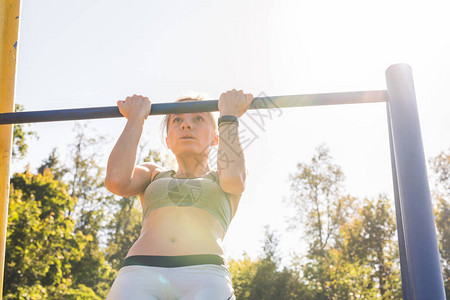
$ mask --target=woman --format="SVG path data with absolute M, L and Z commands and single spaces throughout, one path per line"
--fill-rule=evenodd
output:
M 168 115 L 165 121 L 167 135 L 166 144 L 175 156 L 178 164 L 178 170 L 165 170 L 151 162 L 135 166 L 136 153 L 144 122 L 151 111 L 151 103 L 148 98 L 135 95 L 118 102 L 118 108 L 128 121 L 109 157 L 105 182 L 108 189 L 115 194 L 125 197 L 139 195 L 143 211 L 143 218 L 140 236 L 130 249 L 109 292 L 107 299 L 161 299 L 198 299 L 203 300 L 234 299 L 231 277 L 226 265 L 222 243 L 228 227 L 236 212 L 241 195 L 244 190 L 246 176 L 245 161 L 238 133 L 238 117 L 242 116 L 251 104 L 253 96 L 234 89 L 221 94 L 218 105 L 220 114 L 218 130 L 212 113 L 192 113 Z M 207 159 L 212 146 L 218 145 L 217 171 L 211 170 Z M 198 99 L 181 99 L 185 101 Z

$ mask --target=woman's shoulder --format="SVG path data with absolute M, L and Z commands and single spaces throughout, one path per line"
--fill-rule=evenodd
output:
M 217 170 L 211 170 L 207 172 L 203 177 L 208 178 L 218 183 L 219 183 L 219 175 Z
M 161 166 L 154 163 L 149 162 L 145 162 L 145 163 L 140 164 L 140 166 L 148 169 L 151 176 L 150 182 L 153 182 L 155 177 L 160 173 L 167 172 L 171 171 L 169 170 L 168 170 Z

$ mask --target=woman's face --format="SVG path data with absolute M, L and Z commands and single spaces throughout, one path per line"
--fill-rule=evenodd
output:
M 218 144 L 218 137 L 214 129 L 213 121 L 207 113 L 187 113 L 185 114 L 175 114 L 170 116 L 168 124 L 168 130 L 166 140 L 167 147 L 177 156 L 179 155 L 183 156 L 185 155 L 189 156 L 202 154 L 208 156 L 210 147 Z

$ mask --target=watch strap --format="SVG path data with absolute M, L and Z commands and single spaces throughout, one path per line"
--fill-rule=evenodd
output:
M 239 125 L 238 117 L 231 115 L 225 115 L 218 118 L 218 126 L 219 126 L 224 123 L 235 123 Z

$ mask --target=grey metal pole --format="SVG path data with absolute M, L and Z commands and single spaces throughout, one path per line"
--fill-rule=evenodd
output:
M 386 71 L 386 77 L 388 96 L 388 102 L 391 119 L 391 126 L 399 195 L 404 235 L 406 256 L 409 282 L 412 290 L 412 298 L 420 300 L 445 300 L 445 294 L 436 233 L 423 147 L 413 80 L 411 67 L 405 64 L 397 64 L 389 67 Z
M 412 287 L 411 286 L 410 274 L 408 270 L 408 264 L 406 256 L 405 241 L 405 237 L 403 227 L 402 214 L 399 195 L 398 186 L 398 179 L 396 169 L 396 165 L 392 135 L 391 122 L 391 118 L 390 113 L 389 104 L 387 101 L 386 106 L 388 126 L 388 131 L 390 147 L 391 164 L 394 193 L 395 205 L 396 219 L 398 240 L 399 252 L 401 268 L 401 274 L 402 284 L 403 298 L 406 300 L 413 299 Z

